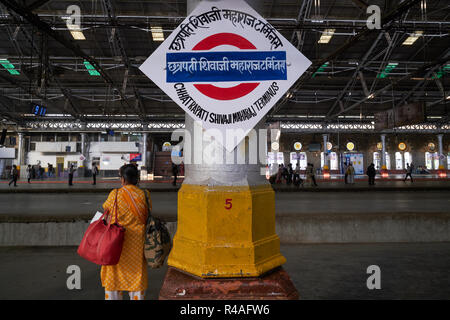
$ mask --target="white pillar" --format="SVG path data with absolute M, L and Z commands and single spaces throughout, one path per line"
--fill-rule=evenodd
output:
M 85 160 L 83 160 L 82 165 L 84 167 L 86 167 L 86 164 L 88 156 L 86 153 L 86 133 L 81 133 L 81 154 L 84 156 Z
M 147 160 L 147 145 L 148 133 L 143 133 L 142 140 L 143 138 L 142 145 L 142 149 L 141 153 L 142 157 L 142 166 L 146 168 L 148 171 L 147 165 L 148 167 Z
M 330 171 L 329 157 L 328 156 L 327 148 L 328 136 L 327 134 L 323 134 L 323 140 L 324 148 L 323 146 L 324 160 L 324 166 L 327 166 Z
M 445 169 L 445 163 L 444 159 L 445 159 L 443 152 L 443 134 L 439 134 L 437 135 L 438 141 L 439 159 L 439 169 Z
M 386 160 L 386 146 L 385 141 L 386 135 L 384 134 L 382 134 L 381 137 L 382 148 L 381 153 L 382 153 L 381 158 L 382 163 L 381 164 L 381 168 L 387 167 Z
M 273 190 L 265 177 L 265 164 L 267 152 L 267 132 L 260 136 L 258 129 L 265 129 L 265 119 L 261 120 L 250 134 L 249 141 L 244 140 L 230 152 L 223 146 L 227 135 L 220 138 L 220 130 L 207 132 L 186 113 L 185 122 L 184 151 L 185 179 L 178 193 L 178 225 L 171 252 L 168 259 L 168 265 L 201 277 L 229 277 L 259 276 L 281 265 L 286 261 L 279 251 L 279 239 L 275 233 L 275 196 Z M 199 0 L 187 0 L 187 15 L 198 5 Z M 258 1 L 256 5 L 262 6 L 263 1 Z M 212 140 L 208 134 L 215 135 Z M 215 1 L 210 1 L 212 7 Z
M 264 175 L 261 175 L 261 164 L 256 164 L 252 165 L 248 164 L 236 164 L 237 159 L 243 159 L 247 163 L 245 148 L 243 149 L 241 144 L 235 148 L 232 152 L 228 152 L 224 147 L 219 144 L 215 143 L 212 149 L 210 143 L 206 143 L 202 140 L 198 143 L 194 126 L 194 119 L 185 113 L 185 130 L 190 133 L 192 139 L 190 149 L 186 155 L 187 142 L 185 139 L 185 178 L 184 182 L 188 184 L 225 185 L 251 185 L 268 184 Z M 203 155 L 202 150 L 206 147 L 210 148 L 208 154 L 222 155 L 224 165 L 210 164 L 205 164 L 202 159 Z M 259 0 L 246 0 L 247 3 L 255 10 L 262 14 L 263 1 Z M 260 147 L 258 129 L 265 129 L 265 118 L 263 118 L 255 128 L 257 135 L 257 142 L 258 159 L 259 161 Z M 189 15 L 202 0 L 187 0 L 187 15 Z M 231 158 L 235 159 L 233 164 L 227 166 L 226 161 Z M 204 137 L 203 133 L 200 129 L 201 140 Z M 186 161 L 186 156 L 190 156 L 190 160 Z M 203 163 L 197 164 L 199 160 Z M 201 147 L 200 152 L 197 148 Z M 211 1 L 212 5 L 215 2 Z
M 20 167 L 24 162 L 24 133 L 18 133 L 18 140 L 19 138 L 18 145 L 18 150 L 17 163 Z

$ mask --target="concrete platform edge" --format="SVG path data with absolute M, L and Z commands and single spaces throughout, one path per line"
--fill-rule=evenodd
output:
M 322 214 L 291 216 L 293 215 L 277 216 L 276 223 L 276 232 L 280 239 L 281 243 L 373 243 L 396 242 L 441 242 L 450 241 L 450 213 L 414 213 L 390 214 L 384 213 L 367 215 L 355 214 Z M 78 245 L 87 227 L 88 221 L 76 220 L 75 221 L 47 222 L 0 222 L 0 246 L 57 246 Z M 166 224 L 173 238 L 177 227 L 177 223 L 173 221 Z

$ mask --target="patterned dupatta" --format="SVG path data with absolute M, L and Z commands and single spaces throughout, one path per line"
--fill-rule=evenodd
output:
M 142 224 L 146 224 L 147 216 L 148 208 L 147 210 L 147 205 L 145 200 L 145 196 L 142 200 L 142 196 L 132 189 L 131 188 L 129 189 L 125 186 L 120 189 L 126 191 L 122 193 L 124 197 L 124 198 L 128 203 L 133 213 L 138 219 Z

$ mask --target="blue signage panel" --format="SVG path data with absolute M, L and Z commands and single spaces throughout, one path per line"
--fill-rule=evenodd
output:
M 42 106 L 38 105 L 34 105 L 32 110 L 33 114 L 34 114 L 38 116 L 45 116 L 46 112 L 46 108 Z
M 227 52 L 194 52 L 166 53 L 166 59 L 167 63 L 166 68 L 167 82 L 177 83 L 178 82 L 215 82 L 248 81 L 287 80 L 286 55 L 286 51 L 257 51 L 253 52 L 241 51 Z

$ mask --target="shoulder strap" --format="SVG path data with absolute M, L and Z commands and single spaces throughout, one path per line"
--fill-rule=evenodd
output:
M 148 210 L 148 218 L 147 218 L 148 220 L 151 216 L 151 211 L 148 199 L 148 190 L 144 190 L 145 197 Z
M 132 210 L 135 215 L 139 220 L 141 223 L 145 224 L 146 222 L 144 218 L 139 211 L 135 202 L 134 199 L 131 194 L 126 188 L 121 188 L 124 190 L 125 190 L 128 195 L 128 199 L 126 196 L 125 198 L 131 201 L 128 201 L 132 203 L 132 207 L 134 207 L 134 210 Z M 145 190 L 144 193 L 145 195 Z
M 119 226 L 120 225 L 118 221 L 118 213 L 117 215 L 118 210 L 117 205 L 118 189 L 115 189 L 116 191 L 115 199 L 113 205 L 112 209 L 113 213 L 115 210 L 115 224 L 116 222 Z M 111 215 L 108 211 L 108 213 L 105 212 L 104 215 L 107 214 L 108 216 L 108 221 L 107 219 L 108 224 L 111 224 L 112 220 Z

